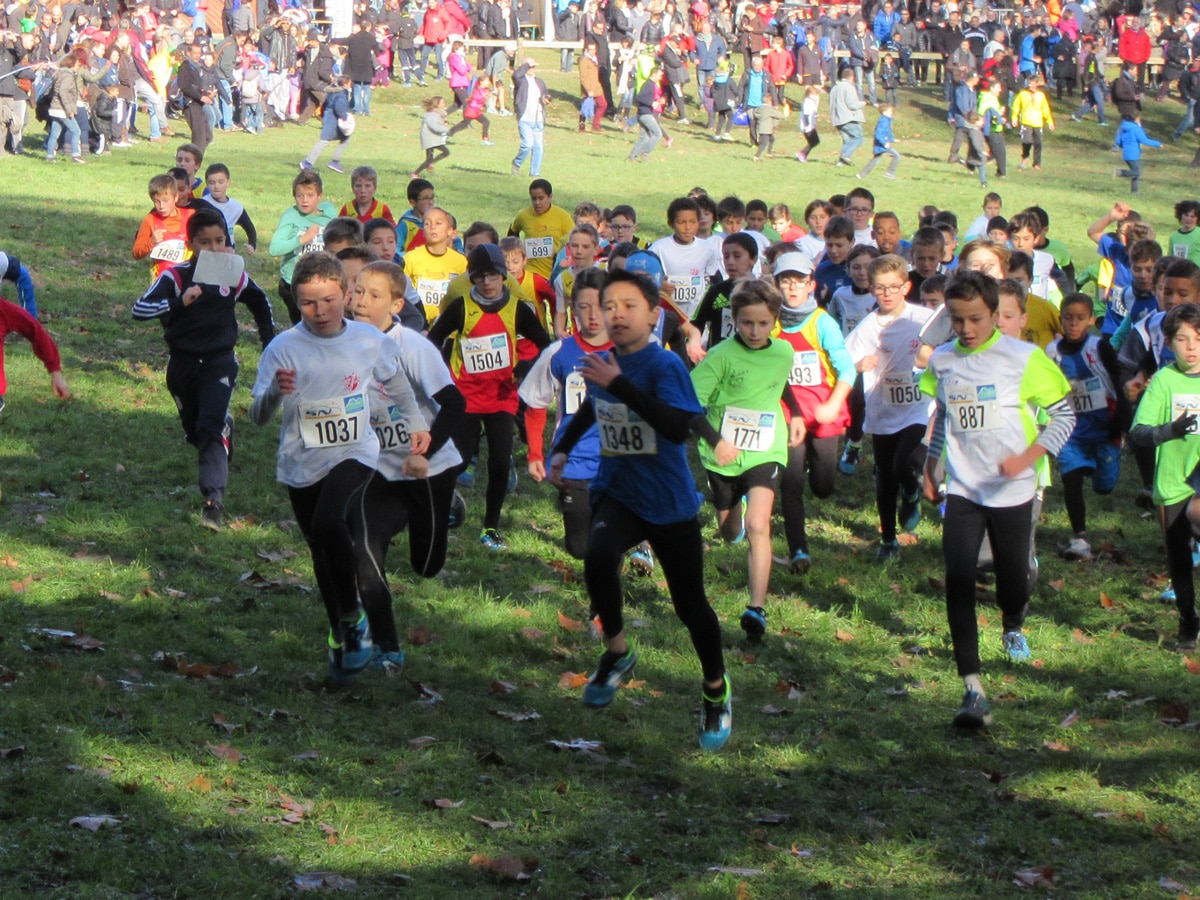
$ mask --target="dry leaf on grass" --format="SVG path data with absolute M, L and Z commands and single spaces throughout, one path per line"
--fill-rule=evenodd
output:
M 1170 878 L 1164 876 L 1158 881 L 1158 886 L 1168 891 L 1184 893 L 1189 889 L 1186 886 Z
M 102 827 L 108 825 L 113 826 L 120 825 L 122 820 L 116 817 L 109 815 L 94 815 L 92 816 L 81 816 L 71 819 L 68 824 L 71 826 L 80 827 L 93 832 L 97 831 Z
M 533 858 L 521 858 L 508 854 L 493 858 L 480 854 L 475 854 L 468 860 L 471 866 L 485 869 L 500 877 L 521 882 L 527 882 L 532 878 L 531 870 L 537 867 L 537 860 Z
M 1032 886 L 1043 886 L 1049 888 L 1054 888 L 1054 867 L 1049 865 L 1042 865 L 1014 872 L 1014 884 L 1021 887 Z
M 516 685 L 508 682 L 500 681 L 493 681 L 491 684 L 491 693 L 510 693 L 516 691 Z
M 23 755 L 26 749 L 24 745 L 20 745 L 12 748 L 0 748 L 0 759 L 17 758 Z
M 836 632 L 836 639 L 840 642 L 849 642 L 854 640 L 855 636 L 854 634 L 839 628 Z
M 1200 661 L 1194 658 L 1188 657 L 1185 660 L 1185 666 L 1188 672 L 1194 675 L 1200 674 Z
M 751 819 L 754 824 L 777 825 L 786 824 L 791 818 L 790 814 L 784 813 L 768 812 Z
M 204 775 L 199 775 L 185 786 L 189 790 L 199 793 L 209 793 L 212 789 L 212 784 Z
M 499 710 L 488 709 L 487 712 L 492 716 L 517 723 L 534 720 L 541 718 L 540 714 L 535 711 L 526 711 L 518 713 Z
M 1100 596 L 1100 604 L 1103 609 L 1117 609 L 1121 608 L 1105 593 L 1101 591 Z
M 427 687 L 422 683 L 413 679 L 407 679 L 418 695 L 420 702 L 430 705 L 435 705 L 443 700 L 442 696 L 437 692 Z
M 295 755 L 291 758 L 298 761 L 315 760 L 320 758 L 317 750 L 307 750 Z
M 764 874 L 764 870 L 721 866 L 712 866 L 707 869 L 708 872 L 712 872 L 742 876 L 755 876 Z
M 1061 592 L 1065 587 L 1065 580 L 1060 579 L 1049 581 L 1049 586 L 1057 592 Z
M 562 675 L 557 685 L 562 689 L 574 690 L 584 686 L 588 681 L 589 677 L 587 673 L 576 673 L 567 671 Z
M 585 627 L 583 623 L 569 618 L 562 612 L 558 610 L 558 621 L 561 627 L 568 631 L 577 632 L 583 631 Z
M 471 819 L 476 822 L 485 825 L 489 828 L 495 830 L 504 829 L 512 826 L 513 823 L 508 821 L 501 821 L 489 820 L 483 817 L 472 815 Z
M 347 891 L 356 890 L 358 886 L 356 880 L 331 872 L 313 872 L 311 873 L 300 873 L 293 876 L 292 883 L 296 890 L 303 892 L 321 890 L 328 890 Z
M 1060 722 L 1059 727 L 1066 728 L 1070 727 L 1078 722 L 1080 718 L 1077 710 L 1074 710 Z
M 461 807 L 465 801 L 453 801 L 447 798 L 440 798 L 431 800 L 423 800 L 422 802 L 426 807 L 440 809 L 453 809 Z
M 430 736 L 420 736 L 409 740 L 407 744 L 410 749 L 420 749 L 437 741 L 436 737 Z
M 546 632 L 533 627 L 522 628 L 520 632 L 522 636 L 531 641 L 538 641 L 546 636 Z
M 1070 752 L 1072 748 L 1058 741 L 1047 741 L 1042 745 L 1047 749 L 1058 752 Z
M 227 744 L 214 745 L 210 743 L 206 743 L 206 749 L 214 756 L 232 763 L 236 763 L 247 758 L 246 756 L 231 746 Z

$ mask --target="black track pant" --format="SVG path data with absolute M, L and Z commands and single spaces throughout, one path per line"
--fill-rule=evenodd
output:
M 356 582 L 358 548 L 351 535 L 349 524 L 351 514 L 360 504 L 360 495 L 375 471 L 355 460 L 346 460 L 336 466 L 320 481 L 307 487 L 289 487 L 288 492 L 297 523 L 309 546 L 312 557 L 314 574 L 332 627 L 337 634 L 341 621 L 352 619 L 358 606 Z
M 503 504 L 506 494 L 514 440 L 515 416 L 507 412 L 489 413 L 466 413 L 461 417 L 453 437 L 454 443 L 463 461 L 462 465 L 455 471 L 456 476 L 467 468 L 478 452 L 481 427 L 486 431 L 488 457 L 485 513 L 483 523 L 484 528 L 498 528 Z
M 1185 637 L 1195 637 L 1200 630 L 1200 622 L 1195 605 L 1195 593 L 1193 580 L 1192 541 L 1200 531 L 1200 504 L 1194 496 L 1189 500 L 1163 507 L 1161 511 L 1168 564 L 1168 572 L 1179 612 L 1179 635 Z
M 222 501 L 228 478 L 228 454 L 221 438 L 239 367 L 232 350 L 211 356 L 194 356 L 172 352 L 167 369 L 167 387 L 176 403 L 187 441 L 195 446 L 198 452 L 199 490 L 206 500 Z
M 558 505 L 563 518 L 565 548 L 570 555 L 577 559 L 583 559 L 586 553 L 591 527 L 590 491 L 588 481 L 576 479 L 566 479 L 567 490 L 560 492 Z
M 784 526 L 790 558 L 798 550 L 809 551 L 806 529 L 806 512 L 804 500 L 804 489 L 807 482 L 816 498 L 823 499 L 829 497 L 833 492 L 838 454 L 838 436 L 818 438 L 809 434 L 799 447 L 789 447 L 787 465 L 783 471 L 779 492 L 784 520 Z
M 434 577 L 443 567 L 446 555 L 450 506 L 457 476 L 456 467 L 425 479 L 389 481 L 377 472 L 360 495 L 360 503 L 351 516 L 350 527 L 353 540 L 362 550 L 358 558 L 358 590 L 371 627 L 374 642 L 386 653 L 399 649 L 390 591 L 387 583 L 386 556 L 391 540 L 401 531 L 408 529 L 410 561 L 414 573 L 426 578 Z
M 946 498 L 946 510 L 943 526 L 943 551 L 945 560 L 947 613 L 958 674 L 962 676 L 980 673 L 976 605 L 976 571 L 979 548 L 986 532 L 993 546 L 997 602 L 1001 610 L 1004 631 L 1019 631 L 1025 619 L 1029 603 L 1028 556 L 1032 524 L 1031 501 L 1014 507 L 996 508 L 982 506 L 952 494 Z
M 610 639 L 624 630 L 620 573 L 626 552 L 644 540 L 648 541 L 663 571 L 676 614 L 687 628 L 700 661 L 705 682 L 714 683 L 722 679 L 724 668 L 719 621 L 706 596 L 703 577 L 703 547 L 699 518 L 668 524 L 655 524 L 644 521 L 622 503 L 603 495 L 596 505 L 584 566 L 585 578 L 593 609 L 600 617 L 604 633 Z
M 919 479 L 920 467 L 914 463 L 915 452 L 920 445 L 925 432 L 925 426 L 913 424 L 893 434 L 872 436 L 876 473 L 876 502 L 882 531 L 881 538 L 884 543 L 894 541 L 897 535 L 897 516 L 898 494 L 901 490 L 907 497 L 918 492 L 920 485 Z

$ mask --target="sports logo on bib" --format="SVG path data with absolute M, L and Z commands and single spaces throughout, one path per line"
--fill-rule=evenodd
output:
M 580 372 L 574 371 L 567 376 L 564 386 L 564 396 L 563 411 L 565 415 L 573 415 L 578 412 L 586 396 L 586 382 Z
M 923 397 L 918 384 L 920 376 L 916 373 L 910 372 L 893 373 L 887 374 L 884 378 L 884 399 L 886 404 L 890 406 L 910 406 L 923 402 Z
M 1172 421 L 1190 415 L 1195 415 L 1200 416 L 1200 394 L 1172 394 Z
M 351 445 L 358 442 L 367 430 L 369 418 L 365 395 L 357 393 L 304 404 L 300 411 L 300 427 L 302 440 L 306 449 L 325 449 Z
M 399 408 L 394 405 L 389 405 L 385 413 L 373 412 L 370 419 L 372 427 L 376 434 L 382 452 L 399 452 L 407 454 L 410 450 L 410 433 L 407 421 L 403 418 Z
M 449 279 L 443 280 L 422 278 L 418 278 L 416 287 L 421 302 L 426 308 L 439 309 L 450 283 Z
M 1071 388 L 1070 399 L 1074 411 L 1078 414 L 1099 410 L 1107 410 L 1107 396 L 1100 378 L 1095 376 L 1090 378 L 1070 381 Z

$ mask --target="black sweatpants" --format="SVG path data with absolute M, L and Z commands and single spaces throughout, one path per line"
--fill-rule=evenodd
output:
M 825 499 L 833 493 L 838 455 L 838 436 L 818 438 L 809 433 L 798 447 L 789 447 L 787 465 L 783 471 L 779 490 L 789 557 L 795 554 L 797 550 L 809 551 L 806 529 L 806 512 L 804 500 L 806 480 L 816 498 Z
M 591 527 L 590 491 L 588 481 L 577 479 L 566 479 L 567 490 L 560 492 L 558 506 L 563 518 L 565 547 L 568 553 L 576 559 L 583 559 L 586 553 Z
M 897 520 L 898 492 L 903 491 L 905 496 L 911 496 L 919 491 L 920 467 L 914 462 L 914 455 L 924 436 L 926 426 L 913 424 L 893 434 L 872 435 L 876 474 L 876 502 L 882 531 L 881 538 L 886 544 L 895 540 L 897 535 Z
M 507 412 L 483 413 L 466 413 L 462 415 L 453 436 L 453 441 L 463 461 L 462 465 L 454 471 L 456 476 L 466 469 L 478 452 L 481 428 L 486 431 L 488 456 L 487 461 L 487 483 L 485 495 L 485 512 L 483 523 L 485 529 L 499 527 L 501 512 L 506 493 L 514 441 L 515 416 Z
M 1188 507 L 1198 499 L 1194 496 L 1187 500 L 1168 506 L 1160 507 L 1168 562 L 1168 572 L 1176 597 L 1176 603 L 1179 614 L 1179 633 L 1181 637 L 1195 638 L 1200 631 L 1200 623 L 1195 604 L 1195 592 L 1193 578 L 1192 541 L 1200 530 L 1200 508 L 1189 517 Z M 1193 515 L 1197 521 L 1193 523 Z
M 584 566 L 584 574 L 593 609 L 599 615 L 605 636 L 612 638 L 624 630 L 620 573 L 626 552 L 644 540 L 648 541 L 663 571 L 676 614 L 688 630 L 700 661 L 705 682 L 712 684 L 724 678 L 724 668 L 719 619 L 707 600 L 703 577 L 703 546 L 699 518 L 668 524 L 650 524 L 618 501 L 603 495 L 596 504 Z
M 360 502 L 350 521 L 351 536 L 357 546 L 363 549 L 358 558 L 358 590 L 371 627 L 374 642 L 386 653 L 399 649 L 390 591 L 387 582 L 386 556 L 391 540 L 401 531 L 408 529 L 410 562 L 415 574 L 431 579 L 441 571 L 446 557 L 450 505 L 455 487 L 457 470 L 453 468 L 426 479 L 390 481 L 376 472 L 360 495 Z
M 1002 610 L 1003 631 L 1019 631 L 1023 624 L 1029 603 L 1028 558 L 1032 518 L 1031 513 L 1032 501 L 1014 507 L 996 508 L 981 506 L 955 494 L 946 497 L 946 509 L 943 526 L 947 614 L 958 674 L 962 676 L 980 673 L 976 603 L 976 571 L 979 548 L 985 533 L 993 546 L 997 603 Z
M 346 460 L 334 467 L 324 478 L 312 485 L 304 487 L 288 487 L 289 496 L 297 523 L 310 549 L 315 577 L 334 633 L 339 634 L 341 621 L 352 619 L 358 606 L 356 579 L 358 567 L 357 559 L 361 549 L 352 538 L 349 523 L 351 511 L 357 509 L 361 501 L 360 495 L 374 474 L 374 470 L 355 460 Z
M 167 387 L 175 401 L 187 441 L 198 449 L 199 490 L 206 500 L 221 502 L 228 478 L 228 455 L 221 437 L 239 369 L 233 350 L 210 356 L 195 356 L 172 352 L 167 369 Z
M 278 291 L 281 299 L 284 303 L 292 324 L 294 325 L 299 323 L 301 319 L 300 311 L 290 284 L 281 278 L 278 283 Z

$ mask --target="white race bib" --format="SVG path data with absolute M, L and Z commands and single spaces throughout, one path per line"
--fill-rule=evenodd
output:
M 449 286 L 449 280 L 442 280 L 418 278 L 416 288 L 422 305 L 428 309 L 438 310 Z
M 722 340 L 729 339 L 734 335 L 734 326 L 731 308 L 725 306 L 721 311 L 720 336 Z
M 1101 379 L 1097 377 L 1070 381 L 1071 389 L 1070 400 L 1075 413 L 1079 414 L 1099 410 L 1107 410 L 1107 397 Z
M 814 350 L 808 351 L 794 351 L 793 359 L 788 381 L 790 385 L 810 387 L 818 385 L 821 381 L 821 369 L 818 352 Z
M 524 242 L 524 246 L 527 259 L 531 260 L 542 259 L 552 259 L 554 255 L 554 237 L 547 236 L 538 238 L 526 238 Z
M 775 437 L 775 424 L 779 414 L 772 412 L 764 412 L 734 407 L 726 407 L 722 421 L 720 432 L 722 437 L 740 451 L 766 451 L 772 448 Z
M 581 373 L 574 371 L 566 377 L 564 388 L 564 407 L 563 411 L 565 415 L 573 415 L 578 412 L 586 396 L 586 383 Z
M 957 391 L 947 397 L 947 412 L 952 428 L 956 433 L 965 434 L 984 432 L 1001 429 L 1003 424 L 995 385 L 973 385 Z
M 704 276 L 671 276 L 667 281 L 674 286 L 673 301 L 682 307 L 687 308 L 695 305 L 701 300 L 704 290 Z
M 403 419 L 399 409 L 394 405 L 388 407 L 386 415 L 373 413 L 371 417 L 371 424 L 379 442 L 381 451 L 397 453 L 407 455 L 411 448 L 411 441 L 409 425 L 407 421 Z
M 1189 248 L 1187 244 L 1174 244 L 1172 248 L 1173 255 L 1178 258 L 1182 258 L 1184 259 L 1188 258 L 1188 254 Z
M 303 404 L 300 411 L 300 422 L 301 436 L 306 449 L 324 449 L 355 444 L 365 435 L 369 426 L 369 414 L 365 394 L 356 393 Z
M 1195 415 L 1200 416 L 1200 395 L 1196 394 L 1172 394 L 1172 413 L 1171 417 L 1172 421 L 1188 415 Z
M 307 255 L 311 253 L 319 252 L 324 250 L 324 245 L 323 234 L 319 233 L 311 242 L 301 244 L 299 251 L 300 256 Z
M 602 455 L 654 455 L 657 451 L 655 431 L 624 404 L 609 402 L 597 399 L 594 404 L 601 446 Z
M 1045 299 L 1049 298 L 1049 277 L 1035 274 L 1031 280 L 1030 292 L 1035 296 Z
M 507 334 L 496 334 L 462 339 L 461 344 L 464 371 L 470 374 L 479 374 L 512 367 Z
M 888 406 L 903 407 L 915 405 L 926 401 L 919 387 L 919 374 L 911 372 L 893 373 L 886 374 L 883 381 L 884 401 Z
M 188 250 L 184 241 L 176 239 L 162 241 L 154 246 L 149 255 L 152 260 L 174 263 L 180 263 L 185 257 Z

